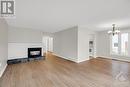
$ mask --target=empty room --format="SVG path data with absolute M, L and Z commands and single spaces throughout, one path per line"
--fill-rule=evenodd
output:
M 130 87 L 130 0 L 0 0 L 0 87 Z

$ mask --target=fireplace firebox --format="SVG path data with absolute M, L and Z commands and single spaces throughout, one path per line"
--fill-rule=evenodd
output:
M 43 56 L 42 55 L 42 48 L 28 48 L 28 58 L 35 58 Z

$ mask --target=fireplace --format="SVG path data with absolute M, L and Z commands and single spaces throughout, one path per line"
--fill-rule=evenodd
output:
M 32 58 L 41 57 L 42 55 L 42 48 L 28 48 L 28 58 Z

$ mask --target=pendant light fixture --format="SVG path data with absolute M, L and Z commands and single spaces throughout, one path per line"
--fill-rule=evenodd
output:
M 117 30 L 115 24 L 112 24 L 112 28 L 114 29 L 108 31 L 108 34 L 115 36 L 113 35 L 118 34 L 120 33 L 120 30 L 118 28 Z

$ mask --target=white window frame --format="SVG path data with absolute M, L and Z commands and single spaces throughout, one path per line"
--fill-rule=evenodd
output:
M 114 51 L 111 49 L 113 49 L 112 46 L 112 36 L 114 35 L 110 35 L 110 54 L 113 55 L 119 55 L 112 52 Z M 119 51 L 119 35 L 118 37 L 118 53 Z
M 120 55 L 124 56 L 128 56 L 129 54 L 129 33 L 127 33 L 128 35 L 128 49 L 127 47 L 128 54 L 127 55 L 123 54 L 122 53 L 122 47 L 121 49 L 122 44 L 121 44 L 120 49 Z M 121 39 L 120 43 L 123 43 L 122 42 L 122 38 L 120 34 Z M 126 33 L 121 33 L 124 34 Z
M 122 55 L 121 52 L 121 34 L 126 33 L 128 33 L 128 44 L 130 43 L 129 39 L 130 41 L 129 37 L 130 33 L 128 32 L 123 32 L 119 34 L 118 39 L 118 54 L 113 53 L 112 50 L 112 35 L 110 35 L 110 55 L 118 56 L 129 57 L 130 57 L 129 52 L 129 44 L 128 47 L 128 55 Z

